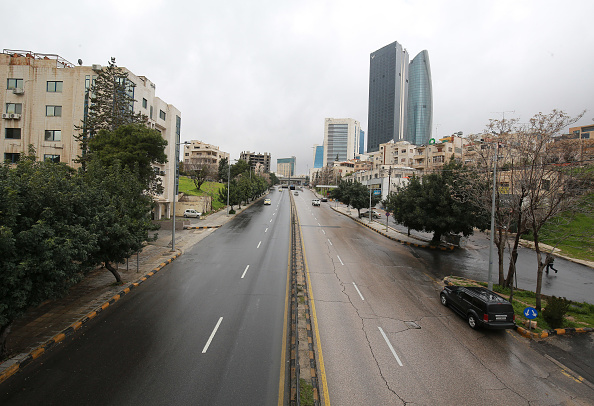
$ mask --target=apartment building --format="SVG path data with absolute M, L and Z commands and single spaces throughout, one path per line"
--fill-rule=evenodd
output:
M 269 173 L 271 164 L 271 157 L 270 153 L 257 153 L 248 151 L 244 151 L 240 153 L 240 159 L 250 163 L 252 169 L 259 173 Z
M 206 166 L 210 166 L 214 168 L 218 168 L 219 164 L 222 159 L 229 159 L 229 153 L 221 151 L 218 146 L 210 144 L 197 140 L 191 140 L 188 144 L 184 144 L 184 152 L 183 161 L 184 165 L 189 166 L 194 165 L 199 167 Z
M 49 159 L 56 162 L 63 162 L 73 167 L 78 167 L 77 158 L 81 153 L 80 146 L 74 136 L 79 134 L 74 126 L 81 126 L 89 108 L 89 93 L 91 85 L 103 67 L 99 63 L 90 66 L 75 65 L 58 55 L 4 49 L 0 56 L 0 86 L 6 84 L 4 91 L 0 91 L 0 104 L 3 110 L 0 125 L 0 154 L 5 161 L 16 162 L 22 152 L 27 152 L 29 144 L 35 148 L 38 159 Z M 178 149 L 181 127 L 181 114 L 178 109 L 155 96 L 155 84 L 144 76 L 138 76 L 123 67 L 128 74 L 129 91 L 135 100 L 133 107 L 135 113 L 141 112 L 148 117 L 148 125 L 159 131 L 168 142 L 166 153 L 169 158 L 166 164 L 155 166 L 155 171 L 161 174 L 164 193 L 154 197 L 157 204 L 154 213 L 156 219 L 170 215 L 175 183 L 176 167 L 175 163 L 179 161 Z

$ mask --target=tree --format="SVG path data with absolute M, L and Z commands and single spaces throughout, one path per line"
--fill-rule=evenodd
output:
M 148 233 L 158 228 L 151 222 L 151 212 L 154 203 L 152 197 L 144 191 L 145 186 L 140 180 L 139 175 L 126 167 L 122 168 L 118 160 L 109 166 L 102 166 L 99 161 L 91 161 L 86 172 L 82 174 L 95 200 L 93 217 L 88 229 L 96 237 L 96 248 L 85 262 L 93 266 L 101 264 L 114 275 L 116 282 L 121 283 L 121 278 L 114 264 L 123 262 L 127 258 L 142 249 L 144 242 L 150 240 Z
M 89 152 L 89 157 L 94 160 L 98 160 L 103 166 L 108 166 L 118 160 L 122 168 L 127 168 L 137 174 L 139 181 L 143 183 L 146 190 L 157 194 L 162 192 L 161 183 L 152 165 L 163 164 L 167 162 L 167 157 L 165 153 L 166 142 L 158 131 L 139 124 L 123 125 L 112 131 L 102 130 L 88 142 Z
M 460 174 L 465 170 L 463 165 L 452 160 L 444 166 L 441 173 L 433 173 L 426 175 L 419 181 L 414 177 L 408 185 L 398 190 L 397 196 L 390 198 L 387 206 L 390 212 L 394 213 L 395 220 L 410 228 L 434 233 L 432 240 L 434 244 L 439 244 L 442 235 L 449 233 L 461 233 L 466 236 L 472 234 L 474 227 L 484 228 L 487 217 L 486 212 L 479 206 L 465 196 L 461 191 L 466 189 L 466 179 Z
M 79 281 L 91 268 L 87 261 L 96 247 L 97 237 L 91 229 L 90 224 L 93 214 L 94 197 L 87 186 L 74 170 L 61 163 L 35 161 L 35 151 L 27 156 L 23 155 L 14 169 L 0 163 L 0 253 L 0 332 L 0 358 L 5 349 L 5 341 L 12 322 L 28 308 L 49 299 L 57 298 L 65 294 L 71 286 Z
M 85 116 L 80 126 L 74 126 L 79 133 L 76 137 L 81 144 L 82 155 L 78 158 L 85 168 L 87 162 L 88 142 L 101 130 L 114 131 L 120 126 L 134 123 L 146 125 L 147 117 L 141 113 L 134 113 L 134 83 L 128 79 L 128 72 L 117 66 L 113 56 L 107 66 L 103 68 L 89 88 L 85 96 Z
M 229 163 L 229 159 L 225 157 L 226 158 L 222 158 L 219 162 L 218 171 L 218 178 L 220 182 L 226 183 L 228 179 Z
M 205 164 L 202 165 L 198 164 L 187 164 L 186 169 L 188 176 L 193 182 L 197 190 L 200 190 L 201 186 L 209 179 L 211 178 L 213 173 L 213 169 L 211 165 Z
M 274 186 L 280 183 L 279 179 L 278 178 L 275 174 L 276 173 L 270 173 L 270 182 L 271 186 Z
M 240 159 L 235 164 L 231 165 L 231 179 L 235 178 L 239 175 L 250 171 L 250 168 L 248 163 L 244 160 Z
M 517 120 L 491 120 L 487 130 L 490 136 L 482 141 L 488 141 L 492 148 L 479 148 L 475 165 L 476 171 L 484 176 L 475 178 L 475 186 L 468 189 L 476 202 L 481 203 L 484 209 L 491 210 L 492 199 L 491 194 L 492 181 L 485 178 L 492 178 L 494 156 L 497 155 L 501 170 L 497 171 L 495 205 L 496 232 L 494 242 L 497 246 L 499 261 L 499 283 L 512 287 L 520 239 L 523 234 L 530 232 L 534 240 L 537 262 L 536 306 L 540 311 L 541 301 L 542 275 L 544 267 L 552 260 L 551 252 L 542 251 L 540 243 L 542 227 L 554 221 L 569 221 L 581 212 L 592 210 L 592 202 L 583 198 L 592 188 L 592 184 L 580 162 L 575 159 L 579 154 L 579 143 L 573 143 L 573 152 L 568 144 L 559 149 L 554 137 L 564 129 L 577 121 L 584 113 L 572 118 L 561 111 L 554 110 L 548 114 L 539 113 L 530 119 L 527 124 L 518 124 Z M 503 275 L 503 259 L 506 245 L 510 255 L 507 277 Z M 566 233 L 555 236 L 557 243 L 570 236 Z M 509 231 L 515 231 L 515 235 L 510 239 Z M 566 163 L 562 160 L 569 157 Z

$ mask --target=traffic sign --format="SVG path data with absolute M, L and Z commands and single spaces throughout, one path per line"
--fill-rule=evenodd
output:
M 381 190 L 374 190 L 374 195 L 380 195 L 381 194 Z
M 535 319 L 538 315 L 538 313 L 536 309 L 532 307 L 526 307 L 523 312 L 525 317 L 530 320 Z
M 385 213 L 387 217 L 390 216 L 390 212 L 387 212 Z

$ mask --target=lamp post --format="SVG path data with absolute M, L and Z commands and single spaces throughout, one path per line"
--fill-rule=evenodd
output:
M 178 193 L 178 184 L 179 174 L 178 170 L 179 162 L 179 146 L 183 144 L 186 145 L 191 143 L 186 141 L 182 143 L 176 141 L 175 148 L 175 165 L 173 187 L 172 209 L 173 213 L 172 218 L 172 239 L 171 246 L 172 244 L 171 252 L 175 251 L 175 219 L 176 215 L 175 210 L 175 206 Z
M 493 249 L 495 233 L 495 211 L 496 189 L 496 177 L 497 167 L 498 153 L 499 143 L 497 142 L 496 152 L 493 158 L 494 164 L 493 176 L 492 199 L 491 221 L 490 234 L 489 256 L 488 279 L 488 289 L 491 290 L 493 289 L 492 273 L 493 265 Z
M 229 158 L 228 165 L 228 176 L 227 195 L 227 216 L 229 216 L 229 200 L 230 182 L 230 171 L 231 161 Z M 237 162 L 237 160 L 232 160 L 235 162 Z M 251 175 L 251 170 L 250 173 Z

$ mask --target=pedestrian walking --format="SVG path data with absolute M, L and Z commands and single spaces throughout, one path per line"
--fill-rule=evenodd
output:
M 546 265 L 546 273 L 549 274 L 549 270 L 551 269 L 555 271 L 556 274 L 559 271 L 553 267 L 554 258 L 550 258 Z

